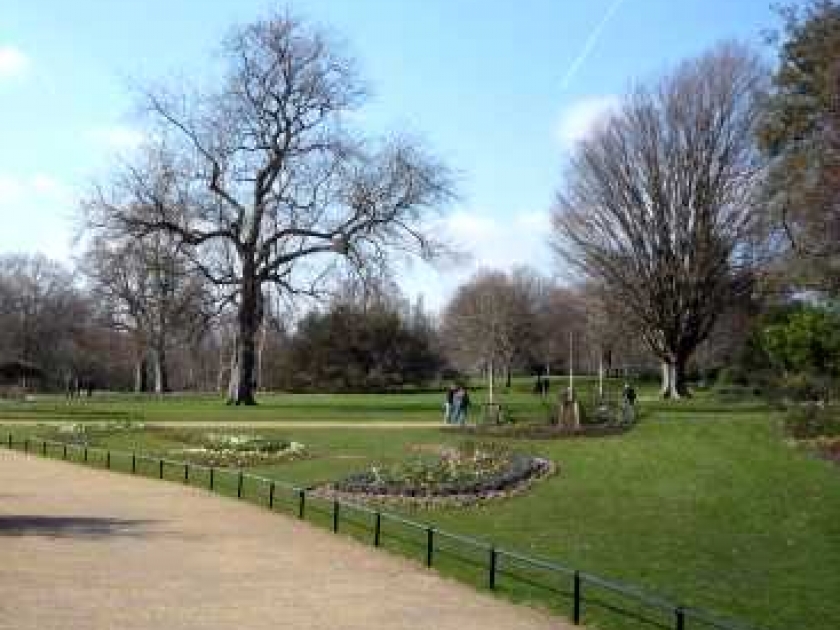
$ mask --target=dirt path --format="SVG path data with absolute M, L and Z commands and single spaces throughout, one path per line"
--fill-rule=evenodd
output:
M 564 623 L 532 609 L 507 604 L 403 560 L 290 518 L 192 488 L 3 451 L 0 457 L 0 626 L 4 630 L 155 630 L 368 629 L 504 630 L 569 629 Z

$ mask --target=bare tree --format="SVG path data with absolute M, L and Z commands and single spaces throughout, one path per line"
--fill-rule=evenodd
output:
M 546 376 L 550 376 L 552 369 L 568 369 L 570 337 L 582 340 L 587 329 L 587 312 L 584 301 L 578 291 L 573 288 L 560 286 L 553 280 L 540 275 L 533 268 L 521 267 L 513 270 L 510 279 L 527 301 L 531 321 L 522 344 L 521 355 L 528 363 Z
M 638 87 L 627 97 L 621 109 L 576 148 L 557 201 L 554 217 L 554 243 L 562 258 L 588 278 L 602 285 L 623 308 L 652 351 L 662 360 L 664 396 L 677 398 L 688 393 L 685 383 L 686 364 L 696 347 L 708 336 L 721 309 L 732 295 L 734 270 L 749 260 L 749 228 L 754 215 L 754 193 L 761 170 L 754 143 L 754 132 L 759 116 L 760 95 L 765 86 L 766 71 L 752 53 L 737 45 L 726 44 L 698 58 L 684 62 L 655 85 Z
M 148 196 L 142 204 L 105 203 L 111 209 L 110 218 L 138 234 L 161 232 L 174 234 L 195 253 L 194 264 L 211 282 L 228 290 L 237 307 L 237 336 L 228 401 L 254 405 L 256 338 L 263 317 L 264 288 L 271 283 L 287 294 L 318 292 L 325 276 L 336 264 L 385 265 L 396 249 L 427 257 L 436 254 L 436 246 L 422 227 L 424 216 L 450 198 L 452 187 L 445 167 L 407 139 L 395 139 L 373 149 L 347 132 L 342 121 L 362 100 L 365 92 L 350 60 L 342 56 L 321 32 L 284 14 L 235 29 L 222 47 L 227 69 L 209 92 L 151 90 L 146 100 L 164 143 L 160 163 L 174 186 L 163 191 L 139 179 L 137 188 Z M 129 177 L 144 175 L 129 169 Z
M 77 285 L 74 275 L 62 265 L 43 256 L 9 255 L 0 257 L 0 361 L 17 360 L 40 367 L 48 380 L 43 385 L 51 387 L 63 386 L 67 380 L 81 377 L 88 379 L 105 376 L 105 366 L 114 367 L 119 361 L 119 352 L 113 351 L 100 353 L 97 346 L 118 341 L 102 334 L 94 319 L 94 307 L 92 301 Z M 110 382 L 118 381 L 115 368 L 108 376 L 113 378 Z
M 481 271 L 458 289 L 444 311 L 442 319 L 442 333 L 445 345 L 455 366 L 462 369 L 482 368 L 487 372 L 489 403 L 493 402 L 496 375 L 505 370 L 509 371 L 514 358 L 530 344 L 534 328 L 534 320 L 528 293 L 503 272 L 493 271 Z
M 113 234 L 100 234 L 91 240 L 89 248 L 84 257 L 82 267 L 91 284 L 91 290 L 106 313 L 111 327 L 129 333 L 135 345 L 135 391 L 147 391 L 147 367 L 150 362 L 154 380 L 154 391 L 159 394 L 170 392 L 170 376 L 167 355 L 174 342 L 188 343 L 203 331 L 214 311 L 211 294 L 202 277 L 190 270 L 188 259 L 177 240 L 169 233 L 154 233 L 142 239 L 120 238 Z

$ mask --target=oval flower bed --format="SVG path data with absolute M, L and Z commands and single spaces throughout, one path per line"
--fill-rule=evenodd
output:
M 279 439 L 269 439 L 253 435 L 208 433 L 203 435 L 196 446 L 170 450 L 170 454 L 183 458 L 195 463 L 211 466 L 228 467 L 242 467 L 275 463 L 307 457 L 306 447 L 298 442 Z
M 512 451 L 505 446 L 492 443 L 482 444 L 468 442 L 455 447 L 437 447 L 437 453 L 420 455 L 404 463 L 387 466 L 374 466 L 319 489 L 319 494 L 367 500 L 405 502 L 424 505 L 445 504 L 463 505 L 486 499 L 508 496 L 523 491 L 535 480 L 553 473 L 555 468 L 550 460 Z

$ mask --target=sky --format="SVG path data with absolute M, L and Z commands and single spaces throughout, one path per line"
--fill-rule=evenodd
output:
M 438 310 L 455 288 L 478 269 L 529 265 L 548 276 L 568 276 L 549 249 L 550 211 L 571 148 L 635 81 L 650 79 L 723 40 L 736 39 L 752 44 L 771 59 L 771 51 L 763 46 L 765 31 L 779 24 L 768 0 L 303 0 L 282 3 L 259 0 L 0 0 L 0 253 L 40 252 L 69 264 L 74 256 L 79 201 L 119 155 L 126 155 L 142 141 L 142 122 L 137 115 L 137 86 L 184 77 L 207 77 L 218 60 L 218 44 L 231 27 L 284 8 L 330 30 L 356 60 L 372 94 L 359 115 L 359 123 L 372 137 L 404 132 L 420 139 L 455 172 L 459 195 L 441 222 L 442 235 L 470 256 L 454 265 L 399 264 L 398 279 L 408 298 L 422 294 L 428 307 Z

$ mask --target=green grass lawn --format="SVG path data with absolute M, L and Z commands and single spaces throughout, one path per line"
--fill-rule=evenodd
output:
M 263 393 L 258 396 L 258 407 L 225 406 L 218 395 L 170 395 L 164 398 L 145 395 L 98 393 L 91 399 L 82 398 L 69 402 L 61 395 L 39 395 L 31 402 L 0 401 L 0 420 L 30 420 L 41 422 L 74 420 L 84 422 L 123 420 L 155 422 L 280 421 L 410 421 L 438 421 L 442 419 L 444 396 L 443 391 L 423 391 L 377 394 L 285 394 Z M 532 379 L 515 379 L 510 390 L 499 387 L 496 398 L 509 408 L 515 417 L 526 419 L 545 416 L 545 404 L 531 393 Z M 577 378 L 576 388 L 585 400 L 592 400 L 596 384 L 593 378 Z M 478 414 L 487 397 L 484 389 L 479 387 L 472 393 L 473 415 Z M 554 377 L 550 393 L 552 401 L 566 384 L 565 378 Z M 614 399 L 620 395 L 620 381 L 612 380 L 607 382 L 607 391 Z
M 505 548 L 554 560 L 600 576 L 620 580 L 687 605 L 701 607 L 768 629 L 836 630 L 840 618 L 840 468 L 791 445 L 782 432 L 780 417 L 755 400 L 722 403 L 707 395 L 682 403 L 655 402 L 644 392 L 642 421 L 630 432 L 612 437 L 517 442 L 518 448 L 549 456 L 560 467 L 560 474 L 536 484 L 526 495 L 468 508 L 402 509 L 409 517 L 450 531 L 475 536 Z M 225 409 L 217 400 L 190 398 L 159 402 L 106 399 L 86 405 L 103 416 L 120 412 L 144 419 L 257 419 L 293 416 L 302 419 L 439 419 L 440 396 L 434 393 L 379 396 L 276 396 L 257 409 Z M 322 429 L 261 429 L 259 433 L 302 441 L 312 453 L 312 458 L 253 470 L 258 474 L 307 486 L 332 480 L 376 462 L 405 460 L 414 444 L 456 442 L 460 437 L 434 429 Z M 172 433 L 153 431 L 117 433 L 99 439 L 110 448 L 164 453 L 178 444 Z M 499 590 L 515 599 L 528 600 L 569 614 L 569 600 L 561 593 L 526 586 L 502 574 Z M 482 586 L 485 573 L 470 562 L 485 563 L 480 552 L 461 561 L 445 553 L 435 560 L 441 570 Z M 585 621 L 593 628 L 649 627 L 590 603 L 585 610 Z M 422 540 L 386 523 L 385 545 L 422 559 Z M 63 417 L 59 404 L 37 403 L 22 415 L 34 419 Z M 524 409 L 539 409 L 522 384 L 508 399 Z M 34 425 L 8 427 L 20 436 L 49 430 Z M 219 483 L 231 494 L 236 479 L 231 474 Z M 345 531 L 369 538 L 369 531 L 348 524 Z M 589 594 L 609 603 L 613 599 L 592 589 Z M 327 511 L 309 515 L 327 524 Z M 247 488 L 246 493 L 263 496 L 265 488 Z M 657 619 L 672 627 L 672 618 L 666 614 Z M 560 581 L 558 591 L 568 590 L 568 581 Z M 10 417 L 2 407 L 0 417 Z

